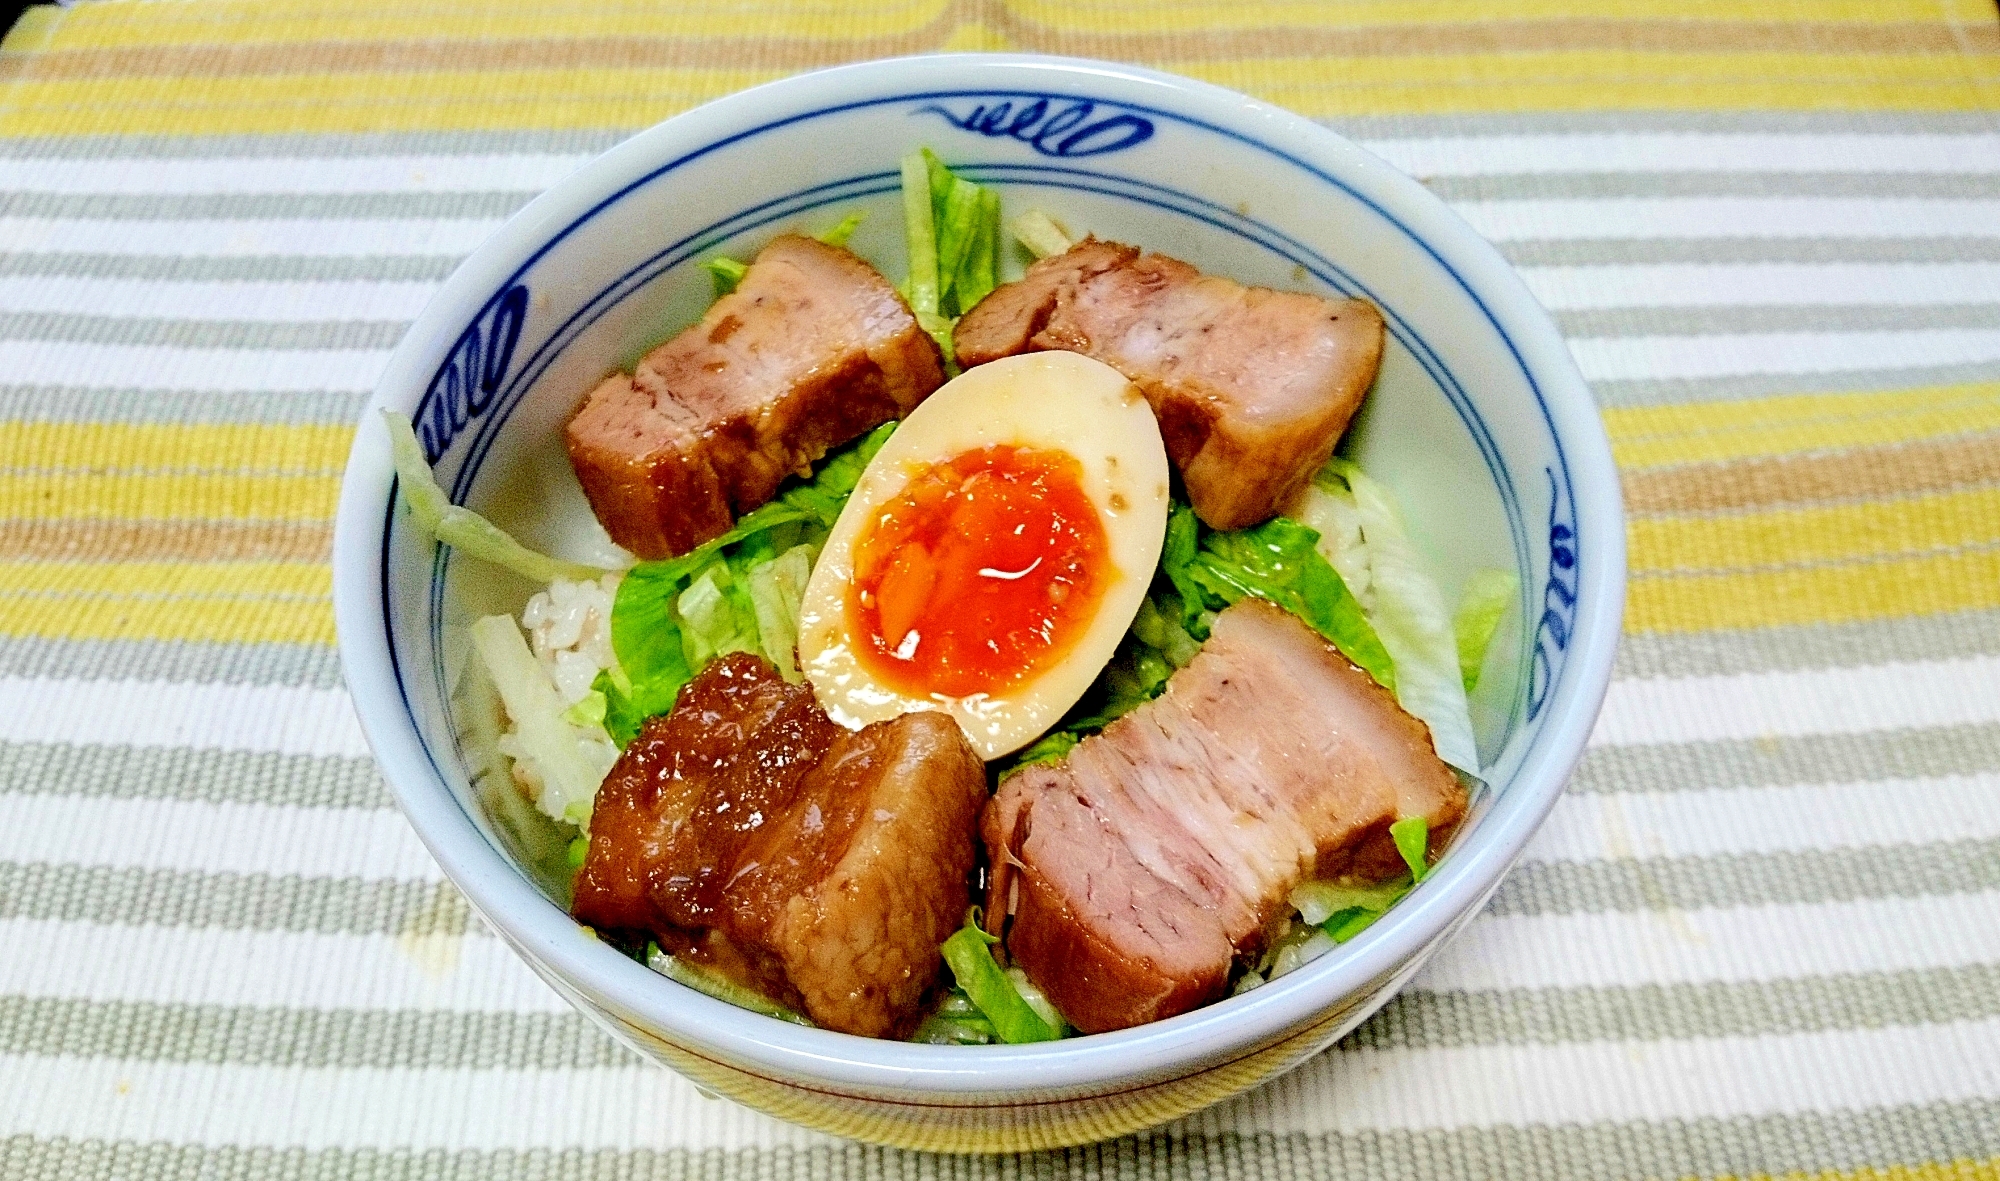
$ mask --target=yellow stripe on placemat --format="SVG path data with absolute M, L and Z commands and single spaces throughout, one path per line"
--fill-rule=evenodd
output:
M 1760 569 L 1846 562 L 1858 559 L 1923 554 L 2000 545 L 2000 488 L 1984 488 L 1971 491 L 1890 499 L 1855 504 L 1764 512 L 1642 518 L 1628 522 L 1630 568 L 1635 574 Z
M 1604 410 L 1603 416 L 1617 462 L 1626 469 L 1721 461 L 1847 447 L 1874 446 L 2000 429 L 2000 382 L 1863 393 L 1791 395 L 1761 399 Z
M 2000 607 L 2000 552 L 1986 551 L 1912 559 L 1856 563 L 1839 567 L 1732 574 L 1636 577 L 1628 586 L 1625 626 L 1628 632 L 1683 632 L 1839 623 Z
M 9 422 L 0 433 L 0 472 L 52 471 L 231 471 L 337 476 L 343 470 L 354 429 L 344 424 L 233 423 L 211 424 L 64 422 Z
M 1472 111 L 1707 110 L 1873 110 L 1928 111 L 1984 110 L 2000 104 L 2000 58 L 1929 54 L 1675 53 L 1665 52 L 1555 51 L 1499 54 L 1167 63 L 1169 68 L 1254 95 L 1303 114 L 1322 117 L 1391 114 L 1442 114 Z
M 381 6 L 329 0 L 283 3 L 132 4 L 113 1 L 63 10 L 33 9 L 17 26 L 7 48 L 40 51 L 208 44 L 482 40 L 533 38 L 649 37 L 670 25 L 676 36 L 735 37 L 752 31 L 760 37 L 846 39 L 892 35 L 933 24 L 951 8 L 947 0 L 923 0 L 828 7 L 801 4 L 675 3 L 658 7 L 578 3 L 524 5 L 427 3 Z
M 1400 25 L 1471 26 L 1550 21 L 1848 24 L 1967 24 L 1991 20 L 1991 10 L 1977 0 L 1844 0 L 1753 6 L 1730 0 L 1630 0 L 1611 6 L 1600 0 L 1524 0 L 1471 14 L 1461 0 L 1348 0 L 1342 4 L 1252 3 L 1074 3 L 1069 0 L 1021 0 L 997 6 L 972 0 L 912 0 L 829 9 L 812 5 L 701 0 L 672 5 L 673 32 L 679 36 L 737 37 L 752 29 L 759 37 L 837 40 L 890 36 L 936 25 L 1011 19 L 1085 33 L 1203 33 L 1254 28 L 1351 30 Z M 200 4 L 136 4 L 114 0 L 79 7 L 63 14 L 52 8 L 32 10 L 17 26 L 16 39 L 22 49 L 61 50 L 144 46 L 382 40 L 639 37 L 658 35 L 663 13 L 639 7 L 577 3 L 468 7 L 434 0 L 379 9 L 333 0 L 208 0 Z
M 1798 1171 L 1782 1174 L 1721 1175 L 1707 1178 L 1688 1177 L 1682 1181 L 2000 1181 L 2000 1156 L 1982 1161 L 1966 1158 L 1949 1161 L 1934 1161 L 1911 1165 L 1892 1165 L 1877 1167 L 1863 1167 L 1851 1170 Z
M 323 563 L 121 563 L 17 562 L 0 564 L 0 634 L 70 639 L 148 639 L 250 642 L 332 643 L 331 569 Z
M 1515 0 L 1502 5 L 1469 5 L 1460 0 L 1343 0 L 1339 4 L 1231 3 L 1226 0 L 1160 0 L 1140 5 L 1124 0 L 1013 0 L 1005 6 L 1018 15 L 1046 23 L 1097 31 L 1204 31 L 1251 26 L 1286 27 L 1349 27 L 1396 24 L 1466 24 L 1549 19 L 1618 20 L 1653 19 L 1724 22 L 1750 20 L 1771 21 L 1883 23 L 1918 22 L 1975 22 L 1991 19 L 1990 7 L 1977 0 L 1796 0 L 1752 5 L 1733 0 Z
M 648 124 L 701 103 L 784 75 L 784 71 L 681 69 L 550 69 L 484 72 L 299 74 L 206 78 L 142 77 L 9 83 L 0 88 L 0 135 L 356 133 L 374 131 L 621 128 Z
M 312 521 L 331 519 L 336 509 L 340 479 L 338 474 L 307 476 L 218 474 L 112 474 L 87 472 L 0 475 L 0 519 L 35 520 L 83 520 L 132 519 Z

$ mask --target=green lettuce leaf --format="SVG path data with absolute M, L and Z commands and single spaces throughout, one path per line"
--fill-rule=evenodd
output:
M 865 212 L 858 211 L 850 214 L 834 226 L 816 235 L 817 240 L 830 246 L 845 247 L 853 234 L 865 219 Z
M 1277 517 L 1251 529 L 1208 534 L 1190 570 L 1191 578 L 1208 596 L 1226 606 L 1248 596 L 1263 598 L 1296 614 L 1385 687 L 1395 688 L 1397 668 L 1363 611 L 1341 577 L 1316 549 L 1319 532 L 1286 517 Z
M 972 921 L 944 941 L 941 951 L 959 986 L 991 1023 L 997 1036 L 1005 1043 L 1016 1044 L 1054 1040 L 1061 1036 L 1060 1025 L 1052 1025 L 1025 999 L 1007 973 L 1002 970 L 992 956 L 990 946 L 998 941 Z
M 1411 872 L 1413 882 L 1422 882 L 1431 870 L 1427 862 L 1428 820 L 1419 814 L 1398 820 L 1390 825 L 1390 834 L 1397 849 Z
M 1321 533 L 1320 552 L 1356 586 L 1355 595 L 1397 672 L 1392 686 L 1402 707 L 1427 725 L 1439 757 L 1455 767 L 1478 775 L 1479 763 L 1452 620 L 1440 589 L 1409 536 L 1388 489 L 1337 455 L 1322 470 L 1294 510 Z
M 415 525 L 437 543 L 447 545 L 464 554 L 501 567 L 541 584 L 560 578 L 578 581 L 595 580 L 607 572 L 602 569 L 554 559 L 528 548 L 472 510 L 452 503 L 437 481 L 407 416 L 385 409 L 383 416 L 389 437 L 400 492 Z
M 602 674 L 592 687 L 606 696 L 605 730 L 622 746 L 630 741 L 646 718 L 670 710 L 681 686 L 711 658 L 727 651 L 752 651 L 769 656 L 781 669 L 797 669 L 790 653 L 795 642 L 798 605 L 811 558 L 827 535 L 866 466 L 897 425 L 890 422 L 825 457 L 810 480 L 793 483 L 774 500 L 745 515 L 728 532 L 677 558 L 636 564 L 620 582 L 611 615 L 611 640 L 626 682 L 620 686 Z M 784 638 L 788 619 L 792 638 Z
M 723 256 L 718 256 L 705 261 L 702 266 L 711 273 L 717 299 L 734 291 L 739 284 L 749 268 L 747 264 L 735 259 Z
M 1460 670 L 1466 693 L 1470 695 L 1476 688 L 1488 649 L 1519 588 L 1519 579 L 1513 571 L 1499 569 L 1476 571 L 1463 588 L 1453 626 L 1457 645 Z

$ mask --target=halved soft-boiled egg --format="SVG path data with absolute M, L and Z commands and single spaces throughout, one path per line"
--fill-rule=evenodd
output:
M 852 728 L 921 709 L 951 712 L 978 753 L 989 761 L 1025 745 L 1052 727 L 1102 671 L 1138 611 L 1159 560 L 1168 512 L 1168 466 L 1158 422 L 1140 391 L 1112 367 L 1076 353 L 1036 352 L 982 364 L 947 383 L 912 412 L 871 460 L 831 532 L 803 597 L 798 648 L 802 668 L 831 718 Z

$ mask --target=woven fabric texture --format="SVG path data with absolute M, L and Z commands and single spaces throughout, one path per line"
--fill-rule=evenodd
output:
M 0 1178 L 503 1179 L 870 1177 L 1666 1178 L 1758 1175 L 1967 1181 L 2000 1177 L 2000 19 L 1991 0 L 1153 0 L 399 0 L 113 0 L 29 11 L 0 47 Z M 1631 509 L 1628 635 L 1601 723 L 1573 786 L 1493 904 L 1399 999 L 1336 1048 L 1268 1088 L 1154 1134 L 1047 1157 L 927 1158 L 826 1140 L 713 1100 L 627 1054 L 566 1008 L 473 919 L 391 805 L 338 683 L 326 556 L 351 427 L 392 345 L 454 264 L 535 193 L 631 131 L 735 89 L 823 64 L 936 49 L 1049 51 L 1144 63 L 1232 86 L 1325 121 L 1421 179 L 1501 248 L 1555 315 L 1605 412 Z

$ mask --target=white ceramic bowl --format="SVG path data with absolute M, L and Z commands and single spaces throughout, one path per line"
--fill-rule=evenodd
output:
M 1616 473 L 1591 397 L 1550 320 L 1498 254 L 1420 185 L 1316 124 L 1224 89 L 1119 65 L 1023 56 L 934 56 L 862 64 L 801 76 L 734 95 L 663 123 L 611 150 L 527 206 L 458 268 L 397 349 L 356 438 L 340 501 L 334 560 L 336 609 L 345 671 L 365 731 L 410 822 L 473 907 L 552 987 L 628 1045 L 712 1090 L 797 1123 L 886 1144 L 950 1150 L 1009 1150 L 1077 1144 L 1157 1124 L 1233 1095 L 1305 1060 L 1378 1008 L 1489 896 L 1551 806 L 1583 748 L 1609 677 L 1623 600 L 1623 526 Z M 852 246 L 894 278 L 904 272 L 896 161 L 919 144 L 1001 192 L 1009 213 L 1041 207 L 1074 228 L 1159 250 L 1248 283 L 1367 296 L 1385 312 L 1391 337 L 1379 384 L 1348 448 L 1400 495 L 1416 537 L 1443 570 L 1448 591 L 1481 566 L 1518 570 L 1524 619 L 1497 679 L 1500 710 L 1485 720 L 1490 780 L 1435 874 L 1382 920 L 1336 952 L 1255 992 L 1142 1028 L 1036 1046 L 960 1048 L 902 1044 L 799 1028 L 741 1011 L 676 985 L 586 935 L 551 897 L 476 788 L 449 703 L 474 614 L 520 607 L 531 587 L 433 547 L 393 508 L 389 452 L 377 408 L 402 409 L 418 421 L 444 487 L 550 551 L 587 557 L 604 544 L 561 454 L 559 426 L 594 380 L 695 318 L 712 295 L 699 261 L 719 252 L 745 256 L 783 228 L 820 229 L 857 208 L 869 213 Z

